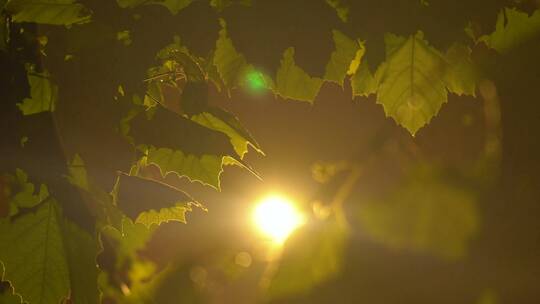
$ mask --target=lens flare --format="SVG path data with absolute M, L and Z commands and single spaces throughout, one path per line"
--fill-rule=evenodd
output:
M 264 76 L 261 72 L 257 71 L 251 71 L 245 75 L 248 87 L 252 92 L 256 93 L 264 91 L 266 88 L 266 82 Z
M 253 214 L 253 221 L 263 235 L 269 238 L 277 244 L 282 244 L 293 231 L 304 223 L 304 217 L 298 211 L 290 200 L 282 196 L 276 195 L 269 195 L 261 200 L 255 208 Z

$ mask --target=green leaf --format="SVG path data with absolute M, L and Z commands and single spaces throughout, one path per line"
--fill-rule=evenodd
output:
M 147 152 L 147 159 L 148 163 L 157 165 L 160 169 L 162 175 L 165 176 L 170 173 L 174 173 L 180 176 L 184 176 L 193 181 L 197 181 L 220 190 L 220 182 L 219 178 L 223 170 L 223 156 L 211 155 L 204 155 L 198 156 L 191 154 L 186 154 L 179 150 L 174 150 L 166 148 L 158 148 L 150 147 Z
M 37 73 L 30 71 L 27 74 L 28 80 L 30 87 L 30 98 L 25 98 L 22 102 L 17 104 L 18 108 L 22 111 L 23 115 L 30 115 L 47 111 L 54 112 L 58 96 L 58 87 L 50 80 L 50 76 L 47 72 Z
M 320 78 L 310 76 L 295 64 L 294 57 L 294 48 L 290 47 L 284 53 L 282 61 L 281 59 L 281 64 L 277 72 L 276 81 L 276 93 L 282 97 L 302 101 L 313 103 L 313 102 L 319 91 L 323 82 Z
M 221 29 L 219 33 L 219 37 L 216 43 L 216 49 L 214 55 L 213 60 L 218 72 L 226 87 L 230 89 L 238 85 L 242 80 L 248 70 L 252 69 L 242 54 L 238 53 L 233 44 L 231 39 L 227 35 L 226 22 L 222 19 L 220 19 Z
M 343 264 L 343 255 L 347 239 L 349 234 L 347 229 L 338 223 L 332 217 L 325 220 L 319 220 L 306 227 L 302 228 L 289 239 L 285 245 L 282 258 L 279 262 L 279 267 L 271 281 L 267 292 L 268 297 L 273 298 L 277 298 L 297 294 L 306 294 L 322 283 L 336 277 L 341 271 Z
M 185 212 L 190 211 L 191 204 L 198 204 L 192 197 L 179 189 L 155 180 L 120 173 L 115 188 L 115 201 L 117 206 L 129 217 L 137 223 L 142 223 L 148 226 L 172 220 L 177 220 L 185 222 Z M 181 217 L 179 209 L 183 209 L 183 214 Z
M 366 97 L 377 92 L 378 84 L 378 80 L 374 76 L 369 69 L 369 66 L 365 60 L 351 78 L 351 84 L 353 97 L 356 96 L 362 96 Z
M 123 216 L 116 206 L 113 202 L 113 198 L 110 193 L 97 186 L 95 182 L 88 177 L 85 164 L 81 157 L 76 153 L 71 162 L 68 163 L 68 169 L 69 175 L 65 177 L 69 183 L 81 190 L 80 193 L 89 210 L 96 215 L 99 220 L 106 224 L 110 224 L 119 227 Z
M 159 211 L 153 210 L 146 211 L 141 213 L 137 218 L 135 222 L 143 224 L 148 227 L 155 225 L 160 225 L 163 223 L 174 221 L 183 223 L 187 223 L 186 218 L 186 213 L 191 210 L 189 206 L 185 204 L 179 204 L 166 208 L 161 208 Z
M 252 0 L 210 0 L 210 6 L 211 6 L 219 12 L 221 12 L 226 8 L 232 5 L 236 5 L 251 6 L 252 4 Z
M 48 189 L 45 184 L 41 184 L 39 188 L 39 192 L 35 193 L 35 188 L 33 183 L 28 182 L 28 176 L 24 171 L 20 169 L 16 169 L 16 174 L 12 178 L 13 182 L 12 183 L 15 191 L 12 191 L 13 196 L 10 199 L 10 215 L 14 215 L 18 213 L 19 208 L 30 208 L 35 206 L 42 202 L 49 197 Z
M 6 5 L 5 10 L 11 15 L 14 22 L 32 22 L 44 24 L 59 25 L 68 25 L 85 23 L 90 21 L 91 13 L 86 7 L 72 0 L 10 0 Z
M 339 18 L 342 22 L 346 22 L 348 21 L 349 9 L 347 6 L 343 5 L 343 1 L 339 0 L 326 0 L 326 3 L 335 10 Z
M 124 218 L 119 229 L 111 226 L 105 226 L 102 231 L 103 235 L 115 241 L 116 256 L 118 257 L 117 263 L 117 267 L 122 267 L 125 261 L 134 257 L 139 250 L 143 249 L 155 230 L 156 226 L 150 227 L 150 228 L 141 223 L 135 223 L 128 218 Z
M 446 85 L 443 79 L 445 66 L 445 61 L 441 54 L 424 40 L 422 32 L 418 32 L 417 34 L 406 39 L 391 34 L 385 36 L 385 40 L 387 52 L 386 61 L 380 68 L 381 78 L 377 94 L 377 103 L 381 104 L 384 108 L 386 115 L 391 117 L 399 124 L 404 127 L 414 136 L 419 129 L 428 123 L 438 112 L 443 104 L 447 102 L 447 96 Z
M 436 175 L 414 176 L 407 182 L 389 194 L 387 198 L 364 201 L 360 210 L 359 217 L 363 231 L 369 235 L 374 240 L 394 249 L 406 249 L 414 252 L 431 254 L 448 259 L 456 259 L 462 257 L 466 254 L 467 246 L 478 230 L 478 212 L 476 208 L 475 200 L 471 193 L 441 180 Z
M 352 75 L 360 63 L 361 58 L 363 55 L 364 51 L 359 42 L 353 40 L 336 30 L 333 30 L 333 38 L 335 45 L 335 50 L 332 52 L 330 60 L 327 64 L 324 79 L 328 81 L 333 81 L 343 86 L 343 80 L 350 69 Z M 354 60 L 354 67 L 350 67 Z M 358 58 L 356 58 L 358 53 Z
M 95 260 L 95 242 L 89 236 L 85 236 L 85 243 L 80 238 L 83 232 L 63 220 L 57 202 L 53 199 L 49 199 L 41 204 L 35 213 L 31 211 L 13 217 L 0 220 L 0 259 L 5 269 L 1 280 L 8 280 L 14 287 L 16 293 L 21 295 L 24 301 L 34 304 L 60 303 L 62 299 L 66 298 L 71 290 L 73 303 L 96 303 L 99 296 L 95 282 L 97 278 L 97 272 Z M 93 251 L 85 252 L 79 252 L 81 248 L 88 249 L 93 247 Z M 84 276 L 87 278 L 74 278 L 77 276 Z M 90 283 L 93 279 L 94 284 Z
M 229 137 L 230 141 L 239 157 L 242 158 L 248 150 L 248 145 L 251 145 L 258 153 L 263 153 L 258 144 L 248 131 L 242 126 L 240 122 L 235 116 L 228 112 L 219 108 L 208 108 L 205 112 L 192 116 L 191 119 L 195 122 L 210 129 L 224 133 Z
M 96 259 L 98 249 L 96 239 L 86 232 L 81 229 L 73 223 L 66 220 L 62 226 L 64 241 L 64 245 L 69 269 L 70 291 L 70 303 L 75 304 L 96 304 L 101 303 L 99 290 L 97 285 L 98 269 Z
M 540 33 L 540 10 L 536 10 L 531 16 L 524 12 L 519 11 L 513 8 L 506 8 L 500 12 L 497 19 L 495 31 L 489 35 L 485 35 L 479 38 L 479 41 L 485 42 L 487 46 L 496 50 L 501 53 L 505 53 L 525 42 L 536 38 Z
M 212 186 L 219 190 L 219 176 L 222 172 L 223 158 L 227 156 L 233 157 L 236 153 L 226 134 L 209 129 L 173 112 L 157 107 L 153 116 L 149 119 L 143 115 L 139 115 L 131 121 L 130 132 L 137 144 L 147 156 L 147 162 L 155 164 L 159 166 L 163 175 L 173 172 L 181 176 L 186 176 L 191 180 Z
M 477 75 L 474 65 L 471 58 L 471 49 L 465 45 L 455 44 L 450 47 L 446 53 L 445 58 L 448 64 L 443 78 L 449 91 L 458 95 L 468 95 L 475 96 Z

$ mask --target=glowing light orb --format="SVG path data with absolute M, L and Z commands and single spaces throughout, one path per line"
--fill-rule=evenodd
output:
M 265 89 L 266 87 L 266 82 L 262 73 L 258 71 L 252 71 L 246 74 L 246 81 L 250 90 L 255 92 L 259 92 Z
M 304 218 L 298 211 L 290 200 L 284 197 L 277 195 L 271 195 L 261 200 L 255 208 L 253 214 L 253 221 L 260 231 L 263 234 L 268 237 L 274 242 L 281 245 L 293 231 L 304 223 Z

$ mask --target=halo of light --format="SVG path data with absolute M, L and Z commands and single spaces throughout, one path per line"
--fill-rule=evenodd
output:
M 304 218 L 300 212 L 296 209 L 294 204 L 291 200 L 279 195 L 273 194 L 260 200 L 253 211 L 253 220 L 258 229 L 262 234 L 270 239 L 277 244 L 282 244 L 293 231 L 304 223 Z

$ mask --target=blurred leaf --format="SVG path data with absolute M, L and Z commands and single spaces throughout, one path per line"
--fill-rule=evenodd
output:
M 280 67 L 277 72 L 276 81 L 276 93 L 282 97 L 301 101 L 306 101 L 312 103 L 320 90 L 323 80 L 319 78 L 309 76 L 308 74 L 295 64 L 294 57 L 294 48 L 290 47 L 284 52 Z
M 226 8 L 232 5 L 236 5 L 251 6 L 252 4 L 252 0 L 210 0 L 210 5 L 219 12 L 221 12 Z
M 194 0 L 135 0 L 117 0 L 118 5 L 123 8 L 133 8 L 142 5 L 150 5 L 148 4 L 156 5 L 160 5 L 166 7 L 172 14 L 176 14 L 183 9 L 189 6 Z
M 496 24 L 495 31 L 489 35 L 485 35 L 479 38 L 479 41 L 485 42 L 487 46 L 496 50 L 501 53 L 505 53 L 527 41 L 536 38 L 540 33 L 540 10 L 536 10 L 531 16 L 524 12 L 519 11 L 513 8 L 506 8 L 499 13 Z
M 0 303 L 5 304 L 21 304 L 21 299 L 18 295 L 14 294 L 12 289 L 10 285 L 9 284 L 0 282 Z
M 449 91 L 458 95 L 468 95 L 475 96 L 477 76 L 474 65 L 471 58 L 471 50 L 469 47 L 459 44 L 453 44 L 447 51 L 445 57 L 448 64 L 444 76 L 444 80 Z
M 335 10 L 339 18 L 342 22 L 346 22 L 348 21 L 349 9 L 347 6 L 343 5 L 342 0 L 325 0 L 327 4 Z
M 349 232 L 333 218 L 328 218 L 325 220 L 317 220 L 300 229 L 292 235 L 285 245 L 284 251 L 277 270 L 269 285 L 267 297 L 276 298 L 297 294 L 305 294 L 317 287 L 320 284 L 337 276 L 342 269 L 343 259 L 343 254 Z
M 58 96 L 58 88 L 55 84 L 51 82 L 49 72 L 37 73 L 30 70 L 27 75 L 30 86 L 30 98 L 25 98 L 22 102 L 17 104 L 18 107 L 24 115 L 29 115 L 47 111 L 53 112 L 55 109 Z
M 375 199 L 364 203 L 361 207 L 359 215 L 363 231 L 376 241 L 396 249 L 405 249 L 421 253 L 427 253 L 449 259 L 457 259 L 466 255 L 468 244 L 477 233 L 479 224 L 478 213 L 474 196 L 467 191 L 447 183 L 432 174 L 425 174 L 414 176 L 409 180 L 382 200 Z
M 447 93 L 445 83 L 442 78 L 445 65 L 442 55 L 424 40 L 422 31 L 406 39 L 390 34 L 385 35 L 385 42 L 387 51 L 386 58 L 386 63 L 382 65 L 382 76 L 377 95 L 377 103 L 383 105 L 386 115 L 392 117 L 396 122 L 404 127 L 413 135 L 422 127 L 428 123 L 438 112 L 443 104 L 447 102 Z
M 14 287 L 16 293 L 21 295 L 25 301 L 33 304 L 58 303 L 68 296 L 69 291 L 72 290 L 72 303 L 96 303 L 99 296 L 96 285 L 87 282 L 97 281 L 97 277 L 92 275 L 97 273 L 95 259 L 95 242 L 88 236 L 83 236 L 84 232 L 63 220 L 57 202 L 53 199 L 49 199 L 41 204 L 35 213 L 31 211 L 14 217 L 0 220 L 0 260 L 4 266 L 3 280 L 9 280 Z M 79 253 L 80 247 L 85 245 L 84 249 L 94 248 L 94 251 Z M 76 278 L 83 273 L 86 278 Z
M 120 228 L 109 226 L 105 226 L 102 230 L 103 236 L 113 241 L 116 259 L 116 268 L 122 268 L 126 262 L 135 259 L 138 251 L 143 249 L 155 230 L 157 226 L 148 227 L 141 223 L 136 223 L 126 217 L 121 222 Z
M 121 210 L 133 220 L 137 223 L 142 223 L 148 226 L 152 224 L 160 224 L 172 220 L 177 220 L 185 223 L 185 213 L 190 209 L 189 204 L 196 201 L 186 193 L 178 189 L 163 183 L 154 180 L 123 174 L 119 174 L 118 180 L 116 186 L 116 203 Z
M 360 63 L 363 53 L 360 43 L 349 38 L 339 31 L 333 29 L 333 38 L 335 46 L 335 49 L 332 53 L 329 61 L 327 64 L 324 79 L 328 81 L 332 81 L 337 83 L 343 87 L 343 81 L 349 70 L 351 70 L 351 74 L 353 74 Z M 354 63 L 353 70 L 349 67 Z
M 84 6 L 72 0 L 11 0 L 6 3 L 5 9 L 12 17 L 13 22 L 32 22 L 44 24 L 59 25 L 64 25 L 79 24 L 89 22 L 91 17 L 91 11 Z
M 486 289 L 481 295 L 476 304 L 496 304 L 501 302 L 499 301 L 496 293 L 491 289 Z

